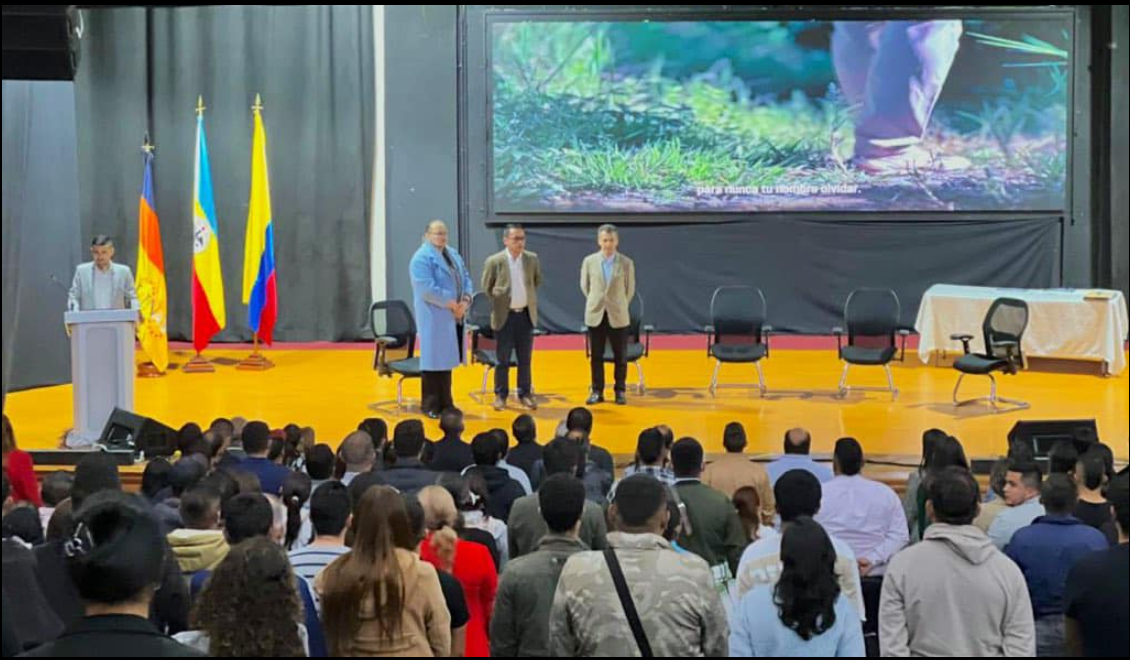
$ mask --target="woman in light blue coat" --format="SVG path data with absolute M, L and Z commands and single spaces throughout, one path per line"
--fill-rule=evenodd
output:
M 422 410 L 428 417 L 435 418 L 445 409 L 453 406 L 451 387 L 451 370 L 460 364 L 463 356 L 462 325 L 472 297 L 473 285 L 470 275 L 460 255 L 447 245 L 448 230 L 444 222 L 434 219 L 428 226 L 424 241 L 411 260 L 410 269 L 414 298 L 414 307 L 420 343 L 420 362 L 422 374 Z

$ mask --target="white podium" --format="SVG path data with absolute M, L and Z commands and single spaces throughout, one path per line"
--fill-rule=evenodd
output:
M 74 420 L 73 429 L 66 439 L 67 446 L 73 448 L 88 447 L 97 441 L 107 420 L 115 407 L 130 411 L 134 411 L 134 370 L 135 323 L 138 318 L 138 310 L 126 309 L 65 312 L 64 321 L 71 329 L 71 355 L 74 398 Z

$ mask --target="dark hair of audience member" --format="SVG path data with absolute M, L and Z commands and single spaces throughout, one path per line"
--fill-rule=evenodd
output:
M 563 437 L 559 437 L 549 442 L 543 449 L 543 465 L 548 476 L 560 473 L 570 474 L 575 476 L 580 468 L 580 464 L 583 459 L 583 451 L 578 444 Z
M 855 438 L 845 437 L 837 440 L 834 446 L 834 458 L 841 475 L 848 476 L 858 475 L 862 470 L 864 462 L 864 454 L 861 445 Z
M 949 436 L 946 432 L 936 428 L 932 428 L 925 431 L 922 435 L 922 448 L 921 461 L 919 467 L 919 472 L 924 473 L 930 469 L 933 451 L 939 440 L 939 439 Z
M 182 522 L 187 529 L 194 530 L 203 530 L 214 529 L 219 520 L 219 515 L 223 500 L 221 493 L 213 485 L 199 484 L 184 494 L 180 501 L 179 512 Z
M 292 549 L 299 535 L 302 525 L 302 512 L 306 502 L 311 498 L 312 484 L 311 478 L 303 472 L 293 471 L 286 477 L 281 493 L 281 499 L 287 510 L 287 526 L 284 544 L 287 549 Z
M 394 429 L 394 433 L 392 442 L 396 458 L 415 458 L 419 457 L 424 447 L 426 439 L 423 423 L 419 420 L 412 419 L 399 422 Z
M 66 471 L 58 470 L 49 474 L 43 478 L 41 489 L 41 496 L 46 507 L 54 507 L 64 500 L 69 498 L 73 484 L 74 479 L 72 473 Z
M 583 483 L 574 476 L 567 474 L 557 474 L 548 478 L 540 487 L 537 494 L 541 516 L 545 521 L 550 532 L 557 534 L 567 533 L 575 527 L 583 512 L 585 501 L 585 491 Z
M 790 523 L 803 516 L 813 517 L 819 512 L 822 495 L 822 487 L 818 479 L 808 471 L 800 469 L 795 469 L 786 472 L 779 477 L 774 485 L 774 493 L 778 513 L 783 523 Z
M 1066 473 L 1051 473 L 1041 486 L 1041 497 L 1040 501 L 1048 515 L 1057 515 L 1061 516 L 1073 514 L 1078 500 L 1076 485 Z
M 61 502 L 54 508 L 45 531 L 45 541 L 49 543 L 59 542 L 61 543 L 70 540 L 74 533 L 74 512 L 70 498 Z
M 535 419 L 528 414 L 521 414 L 513 421 L 511 430 L 514 437 L 519 445 L 534 443 L 536 444 L 537 429 Z
M 192 626 L 208 635 L 209 655 L 213 657 L 305 657 L 306 653 L 297 627 L 303 620 L 302 604 L 296 585 L 296 578 L 285 551 L 266 537 L 255 537 L 233 546 L 218 566 L 196 599 L 191 618 Z
M 620 481 L 617 487 L 613 504 L 616 509 L 616 520 L 620 531 L 632 532 L 645 529 L 659 512 L 667 508 L 668 497 L 666 487 L 658 480 L 648 475 L 641 474 L 628 477 Z
M 250 421 L 243 427 L 241 435 L 242 445 L 245 452 L 249 455 L 258 455 L 268 453 L 270 446 L 270 430 L 266 423 L 259 421 Z
M 957 466 L 950 466 L 934 471 L 928 492 L 928 500 L 933 512 L 933 522 L 938 523 L 956 525 L 970 525 L 978 514 L 980 494 L 978 484 L 968 469 Z
M 593 426 L 593 415 L 587 408 L 581 407 L 575 407 L 569 411 L 566 420 L 566 429 L 570 431 L 581 431 L 587 436 L 591 434 Z
M 102 490 L 89 495 L 75 517 L 75 531 L 68 550 L 68 572 L 80 597 L 88 603 L 115 604 L 148 602 L 161 579 L 166 544 L 160 525 L 148 505 L 140 497 L 113 490 Z
M 1074 469 L 1075 464 L 1079 457 L 1079 453 L 1071 441 L 1061 440 L 1053 445 L 1048 454 L 1049 465 L 1048 470 L 1049 475 L 1058 473 L 1065 474 L 1071 473 Z
M 225 534 L 230 545 L 235 545 L 247 539 L 259 536 L 269 536 L 275 518 L 271 505 L 265 496 L 260 493 L 242 493 L 223 503 L 221 513 Z
M 1076 479 L 1080 487 L 1095 491 L 1100 490 L 1106 480 L 1106 475 L 1104 459 L 1100 452 L 1089 450 L 1079 457 L 1076 466 Z
M 751 486 L 743 486 L 735 491 L 732 500 L 745 534 L 745 539 L 749 541 L 756 540 L 761 524 L 761 499 L 757 490 Z
M 651 427 L 640 432 L 637 442 L 636 455 L 636 466 L 649 466 L 657 464 L 662 458 L 665 447 L 662 435 L 657 428 Z
M 392 488 L 377 486 L 366 491 L 362 497 L 353 520 L 353 544 L 351 552 L 327 568 L 324 576 L 323 619 L 327 641 L 331 655 L 340 656 L 350 648 L 362 624 L 361 613 L 374 594 L 383 594 L 369 616 L 375 619 L 381 635 L 388 642 L 400 634 L 402 614 L 405 606 L 404 577 L 395 553 L 396 548 L 409 546 L 414 538 L 403 498 Z
M 4 539 L 16 538 L 29 545 L 35 546 L 40 545 L 44 542 L 44 532 L 39 514 L 37 509 L 29 506 L 17 506 L 4 516 L 0 525 L 0 535 Z
M 743 425 L 739 422 L 731 422 L 726 425 L 723 434 L 723 446 L 727 453 L 741 453 L 747 445 L 747 439 L 746 432 Z
M 673 472 L 677 478 L 697 478 L 701 473 L 703 468 L 704 452 L 700 443 L 693 438 L 684 437 L 674 443 L 671 449 L 670 458 Z
M 829 537 L 823 528 L 808 516 L 800 516 L 783 531 L 780 554 L 782 563 L 781 574 L 774 588 L 774 600 L 782 623 L 805 641 L 822 634 L 834 626 L 836 618 L 834 607 L 840 591 L 835 571 L 836 554 Z
M 352 501 L 349 489 L 338 481 L 328 481 L 315 488 L 310 500 L 310 519 L 315 535 L 322 536 L 338 536 L 344 531 L 352 511 Z
M 318 444 L 309 450 L 306 457 L 305 470 L 312 480 L 321 481 L 325 481 L 332 478 L 333 474 L 335 456 L 332 448 L 327 444 Z
M 140 491 L 143 496 L 152 503 L 156 503 L 158 495 L 169 486 L 168 481 L 173 466 L 165 457 L 155 457 L 147 462 L 142 475 Z

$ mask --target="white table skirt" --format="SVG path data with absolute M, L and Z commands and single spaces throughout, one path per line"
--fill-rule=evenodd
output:
M 923 296 L 915 326 L 920 336 L 919 357 L 923 363 L 928 363 L 935 351 L 962 352 L 961 342 L 949 340 L 952 334 L 973 334 L 972 350 L 984 352 L 982 326 L 985 315 L 993 300 L 1003 297 L 1019 298 L 1029 304 L 1029 323 L 1023 338 L 1022 349 L 1027 356 L 1055 358 L 1097 360 L 1103 363 L 1105 373 L 1119 375 L 1126 369 L 1126 357 L 1123 347 L 1130 326 L 1126 300 L 1120 291 L 1110 291 L 1110 299 L 1088 299 L 1085 295 L 1094 290 L 1058 289 L 1041 290 L 1029 289 L 1014 289 L 938 284 L 929 288 Z

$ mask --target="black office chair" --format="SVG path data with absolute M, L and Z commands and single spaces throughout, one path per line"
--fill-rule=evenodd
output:
M 850 293 L 844 305 L 844 327 L 833 328 L 833 333 L 836 337 L 839 358 L 845 363 L 838 389 L 839 396 L 843 397 L 852 391 L 878 391 L 891 393 L 893 399 L 897 399 L 899 390 L 894 383 L 889 364 L 898 353 L 901 362 L 905 356 L 906 341 L 910 331 L 900 327 L 901 305 L 896 292 L 887 289 L 859 288 Z M 887 388 L 852 386 L 847 384 L 849 369 L 853 366 L 882 366 L 885 372 L 888 384 Z M 896 334 L 901 340 L 901 350 L 896 341 Z M 847 341 L 844 345 L 845 326 Z
M 637 292 L 629 304 L 629 315 L 628 338 L 625 357 L 626 362 L 635 366 L 637 373 L 636 391 L 638 395 L 646 395 L 646 385 L 641 360 L 649 355 L 650 349 L 650 337 L 655 330 L 653 325 L 644 323 L 645 308 L 643 295 Z M 580 330 L 585 339 L 585 355 L 587 360 L 591 355 L 591 346 L 587 325 Z M 614 356 L 610 342 L 606 342 L 603 359 L 604 363 L 614 364 Z
M 1014 375 L 1026 367 L 1022 346 L 1022 339 L 1028 323 L 1029 311 L 1026 301 L 1010 298 L 998 298 L 989 307 L 982 328 L 985 353 L 971 353 L 970 342 L 974 337 L 970 334 L 951 334 L 951 340 L 962 341 L 964 353 L 954 363 L 953 367 L 961 373 L 953 391 L 953 402 L 956 407 L 982 401 L 988 402 L 996 412 L 1010 412 L 1029 408 L 1028 402 L 998 396 L 994 371 Z M 958 392 L 965 375 L 983 375 L 990 379 L 991 387 L 989 396 L 963 400 L 958 399 Z M 1007 404 L 1003 409 L 999 403 Z
M 755 365 L 758 377 L 757 389 L 762 397 L 768 392 L 760 362 L 770 355 L 769 340 L 773 327 L 766 324 L 767 308 L 765 297 L 760 288 L 745 286 L 730 285 L 718 287 L 713 293 L 710 309 L 711 324 L 704 327 L 704 332 L 708 334 L 707 354 L 715 359 L 716 363 L 709 389 L 711 396 L 715 395 L 721 366 L 725 363 Z
M 415 348 L 417 329 L 413 314 L 408 304 L 401 300 L 387 300 L 374 303 L 370 309 L 370 322 L 375 341 L 374 368 L 380 377 L 391 377 L 395 374 L 401 376 L 397 382 L 397 411 L 404 409 L 406 401 L 403 395 L 403 383 L 406 378 L 421 378 L 420 359 L 415 356 Z M 372 406 L 378 408 L 382 405 L 377 403 Z

